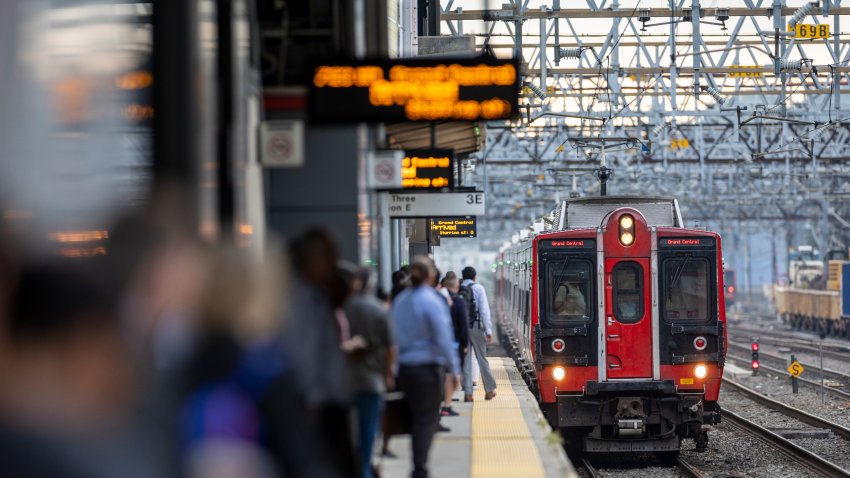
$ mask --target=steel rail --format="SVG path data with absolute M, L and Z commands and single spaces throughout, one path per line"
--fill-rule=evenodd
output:
M 834 395 L 843 399 L 850 400 L 850 393 L 832 388 L 828 387 L 825 387 L 826 392 Z M 760 370 L 764 370 L 779 376 L 786 376 L 789 374 L 785 371 L 783 371 L 764 365 L 760 365 Z M 820 388 L 821 385 L 819 381 L 815 381 L 799 377 L 798 380 L 802 383 Z M 744 359 L 731 355 L 727 355 L 727 360 L 729 360 L 746 363 L 750 363 L 750 359 Z
M 835 423 L 826 420 L 806 412 L 773 399 L 752 389 L 734 381 L 726 377 L 722 377 L 723 384 L 732 386 L 736 391 L 769 408 L 791 417 L 799 421 L 815 427 L 831 430 L 836 435 L 850 441 L 850 429 Z
M 688 476 L 695 478 L 704 478 L 705 475 L 703 473 L 680 456 L 677 459 L 677 463 L 680 469 Z
M 812 452 L 803 448 L 773 432 L 728 410 L 724 410 L 723 415 L 725 421 L 782 452 L 794 460 L 805 465 L 824 477 L 845 477 L 850 478 L 850 472 Z
M 602 478 L 603 476 L 589 461 L 587 458 L 583 457 L 581 459 L 581 463 L 588 473 L 591 478 Z

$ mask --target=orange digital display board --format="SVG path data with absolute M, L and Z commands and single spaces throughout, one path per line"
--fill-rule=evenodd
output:
M 406 150 L 402 165 L 402 188 L 407 189 L 441 189 L 454 187 L 454 150 L 436 149 L 427 149 L 425 150 Z
M 347 62 L 319 65 L 314 69 L 310 89 L 310 116 L 314 122 L 352 122 L 464 120 L 494 120 L 511 118 L 517 111 L 519 71 L 514 61 L 482 57 L 475 59 L 405 59 Z

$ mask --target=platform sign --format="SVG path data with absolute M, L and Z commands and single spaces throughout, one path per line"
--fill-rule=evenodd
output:
M 418 150 L 405 150 L 402 165 L 402 188 L 411 189 L 437 190 L 454 187 L 454 151 L 450 149 L 422 149 Z
M 792 376 L 796 378 L 800 376 L 803 372 L 805 368 L 797 361 L 793 361 L 787 368 L 787 369 Z
M 384 212 L 388 217 L 397 218 L 460 216 L 476 216 L 485 214 L 485 194 L 480 191 L 472 191 L 468 192 L 436 193 L 387 193 L 384 203 Z
M 518 112 L 519 74 L 515 60 L 501 60 L 486 56 L 476 58 L 456 59 L 425 59 L 421 58 L 335 61 L 314 67 L 310 88 L 309 105 L 310 119 L 315 122 L 330 123 L 460 120 L 471 121 L 509 119 Z
M 430 219 L 431 230 L 434 234 L 444 238 L 473 238 L 477 236 L 477 222 L 475 217 L 435 217 Z
M 788 28 L 788 32 L 794 32 L 795 39 L 820 39 L 829 38 L 830 34 L 830 26 L 827 24 L 812 25 L 814 24 L 802 24 L 798 23 L 793 29 L 789 23 Z

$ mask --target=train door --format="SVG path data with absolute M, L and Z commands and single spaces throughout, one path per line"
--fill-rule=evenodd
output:
M 649 296 L 649 288 L 651 284 L 649 277 L 649 260 L 644 258 L 606 259 L 606 296 L 605 333 L 607 378 L 612 379 L 639 378 L 652 378 L 652 322 Z

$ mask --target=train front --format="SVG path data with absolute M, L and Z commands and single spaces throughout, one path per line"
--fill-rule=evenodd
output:
M 720 411 L 717 402 L 725 353 L 724 313 L 720 237 L 715 233 L 678 227 L 650 227 L 637 209 L 624 207 L 607 214 L 598 228 L 561 231 L 537 236 L 534 241 L 533 294 L 539 299 L 532 315 L 534 359 L 542 408 L 554 427 L 560 427 L 569 444 L 586 452 L 678 452 L 683 437 L 696 440 L 697 448 L 705 448 L 708 440 L 704 425 L 719 423 Z

